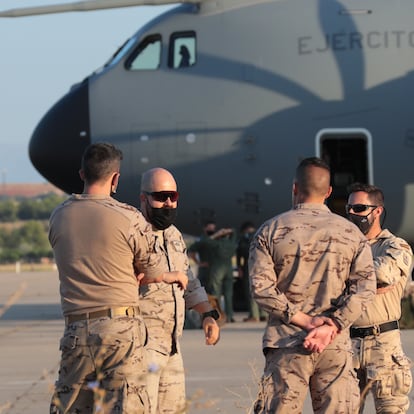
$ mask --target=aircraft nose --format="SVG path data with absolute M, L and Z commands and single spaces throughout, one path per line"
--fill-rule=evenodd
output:
M 87 79 L 80 84 L 76 85 L 59 101 L 51 108 L 41 120 L 34 131 L 29 144 L 29 156 L 34 167 L 50 182 L 67 193 L 82 193 L 83 185 L 78 173 L 80 167 L 81 159 L 84 149 L 91 143 L 90 134 L 89 109 L 88 80 Z

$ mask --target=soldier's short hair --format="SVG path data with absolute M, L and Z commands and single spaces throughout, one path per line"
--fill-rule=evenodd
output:
M 119 171 L 121 161 L 123 158 L 122 152 L 111 143 L 99 142 L 101 143 L 93 143 L 86 148 L 83 155 L 81 165 L 84 175 L 85 181 L 91 184 L 107 178 L 111 174 Z
M 243 232 L 247 229 L 250 228 L 255 228 L 254 223 L 251 221 L 246 221 L 242 223 L 240 227 L 240 231 Z
M 384 195 L 382 190 L 378 187 L 373 185 L 357 182 L 352 184 L 348 187 L 348 191 L 349 195 L 356 192 L 363 192 L 367 193 L 370 201 L 374 205 L 380 206 L 384 206 Z
M 325 161 L 317 157 L 310 157 L 302 160 L 297 167 L 296 170 L 295 180 L 299 187 L 302 193 L 308 196 L 312 194 L 320 196 L 324 195 L 328 191 L 330 184 L 330 167 Z M 324 170 L 321 175 L 320 169 Z
M 212 224 L 215 225 L 216 225 L 216 221 L 211 219 L 207 219 L 209 220 L 205 220 L 203 223 L 203 228 L 204 228 Z

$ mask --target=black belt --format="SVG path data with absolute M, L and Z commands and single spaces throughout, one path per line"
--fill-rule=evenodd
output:
M 352 339 L 357 337 L 362 338 L 368 336 L 375 336 L 381 333 L 393 330 L 399 329 L 398 321 L 392 321 L 381 324 L 368 327 L 361 328 L 351 327 L 350 330 L 350 335 Z
M 139 315 L 139 307 L 130 306 L 128 307 L 118 307 L 106 309 L 98 311 L 80 314 L 75 314 L 69 315 L 65 317 L 65 322 L 68 324 L 78 321 L 83 320 L 98 319 L 96 318 L 108 317 L 123 316 L 134 317 Z

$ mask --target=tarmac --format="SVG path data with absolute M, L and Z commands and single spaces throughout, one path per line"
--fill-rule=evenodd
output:
M 58 347 L 64 324 L 60 308 L 58 276 L 56 272 L 27 272 L 23 273 L 0 273 L 0 414 L 47 414 L 60 357 Z M 245 313 L 235 313 L 236 323 L 223 325 L 220 342 L 215 346 L 205 346 L 202 330 L 185 330 L 181 344 L 186 369 L 187 395 L 189 402 L 188 413 L 193 414 L 219 413 L 223 414 L 252 413 L 252 407 L 257 391 L 257 385 L 263 369 L 264 360 L 261 350 L 261 340 L 265 323 L 242 323 Z M 405 352 L 414 361 L 414 330 L 403 330 L 402 335 Z M 306 399 L 303 414 L 312 414 L 312 410 L 309 399 Z M 368 400 L 365 412 L 369 414 L 374 412 L 372 400 Z M 411 403 L 410 412 L 414 414 L 414 389 L 410 395 Z

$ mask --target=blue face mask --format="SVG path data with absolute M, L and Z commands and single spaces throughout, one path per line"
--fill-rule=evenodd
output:
M 374 221 L 373 218 L 370 222 L 369 217 L 372 214 L 375 209 L 373 209 L 370 213 L 364 216 L 351 213 L 348 213 L 348 219 L 356 225 L 361 231 L 365 236 L 368 233 L 372 226 Z

